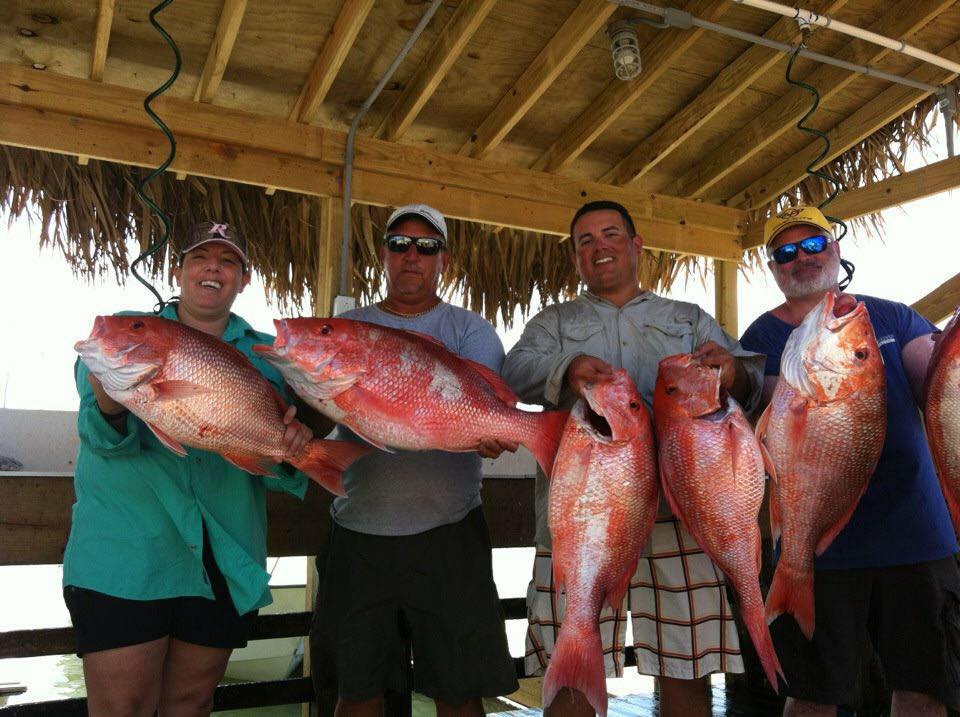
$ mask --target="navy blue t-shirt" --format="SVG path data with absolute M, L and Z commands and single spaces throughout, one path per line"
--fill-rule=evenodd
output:
M 883 356 L 887 395 L 887 431 L 883 450 L 876 470 L 850 521 L 815 564 L 816 569 L 842 569 L 904 565 L 941 559 L 958 551 L 956 537 L 934 469 L 921 419 L 902 360 L 901 351 L 911 340 L 937 330 L 932 324 L 905 305 L 868 296 L 857 295 L 866 305 Z M 779 377 L 782 352 L 793 327 L 768 311 L 756 319 L 741 337 L 741 345 L 748 350 L 766 354 L 765 375 Z

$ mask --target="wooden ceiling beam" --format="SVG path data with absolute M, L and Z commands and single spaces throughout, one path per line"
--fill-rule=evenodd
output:
M 751 85 L 785 57 L 782 52 L 760 45 L 752 45 L 722 70 L 706 88 L 657 130 L 640 143 L 600 180 L 622 186 L 639 179 L 655 167 L 738 97 Z M 794 43 L 799 38 L 799 26 L 794 18 L 781 18 L 764 34 L 765 38 L 780 42 Z M 820 0 L 810 3 L 808 9 L 819 14 L 831 15 L 846 4 L 848 0 Z
M 618 6 L 606 0 L 582 0 L 556 33 L 463 146 L 459 152 L 475 158 L 482 158 L 500 143 L 580 51 L 606 23 Z
M 829 206 L 829 214 L 845 221 L 907 203 L 960 187 L 960 156 L 955 156 L 900 175 L 894 176 L 857 189 L 841 192 Z M 745 249 L 749 249 L 763 245 L 761 224 L 750 229 L 744 242 Z
M 810 107 L 811 95 L 799 87 L 791 87 L 782 97 L 702 159 L 672 186 L 671 193 L 681 196 L 696 197 L 707 197 L 718 182 L 762 151 L 786 132 L 793 129 Z M 952 4 L 952 0 L 900 0 L 868 28 L 872 31 L 890 37 L 899 38 L 911 35 L 930 22 L 934 17 Z M 821 65 L 803 80 L 816 88 L 821 95 L 821 104 L 861 76 L 836 66 Z M 877 62 L 892 51 L 862 40 L 851 39 L 835 57 L 856 64 L 870 65 Z
M 98 10 L 95 27 L 91 57 L 91 64 L 90 79 L 96 81 L 102 81 L 104 71 L 116 0 L 99 0 Z
M 345 0 L 331 30 L 322 47 L 290 115 L 290 119 L 297 122 L 309 123 L 326 96 L 356 39 L 359 32 L 374 3 L 374 0 Z
M 637 78 L 625 82 L 614 78 L 601 93 L 578 118 L 568 125 L 554 142 L 531 167 L 536 170 L 552 172 L 562 169 L 578 157 L 645 92 L 706 32 L 698 27 L 689 30 L 671 29 L 660 30 L 649 44 L 641 50 L 643 70 Z M 732 4 L 732 0 L 689 0 L 683 9 L 705 20 L 717 21 Z
M 740 210 L 505 166 L 359 136 L 356 143 L 353 198 L 369 204 L 395 205 L 420 200 L 434 204 L 453 217 L 555 234 L 565 234 L 570 216 L 585 201 L 608 197 L 628 206 L 649 248 L 735 260 L 743 254 L 740 239 L 746 226 L 747 214 Z M 343 132 L 162 96 L 154 105 L 176 136 L 179 152 L 170 170 L 321 196 L 338 196 L 346 136 Z M 0 67 L 8 81 L 0 84 L 0 143 L 144 166 L 155 166 L 167 152 L 165 140 L 141 110 L 142 94 L 131 89 L 60 76 L 7 64 Z
M 413 77 L 406 85 L 400 96 L 379 127 L 377 137 L 394 142 L 406 132 L 449 71 L 495 4 L 497 0 L 463 0 L 437 39 Z
M 911 305 L 913 309 L 933 323 L 936 324 L 950 317 L 960 302 L 960 273 L 946 281 L 928 294 Z
M 194 97 L 195 101 L 207 103 L 211 102 L 219 87 L 229 60 L 246 8 L 247 0 L 224 0 L 223 6 L 213 40 L 208 53 Z
M 830 150 L 824 158 L 813 165 L 814 170 L 820 168 L 859 142 L 912 108 L 930 94 L 926 91 L 895 84 L 865 104 L 857 111 L 842 121 L 827 134 L 830 142 Z M 804 179 L 807 166 L 815 162 L 824 145 L 819 138 L 785 161 L 780 163 L 771 171 L 731 198 L 729 204 L 749 209 L 761 208 Z M 930 64 L 924 64 L 906 76 L 916 81 L 932 85 L 944 84 L 956 78 L 956 74 Z M 957 41 L 937 54 L 954 61 L 960 61 L 960 41 Z

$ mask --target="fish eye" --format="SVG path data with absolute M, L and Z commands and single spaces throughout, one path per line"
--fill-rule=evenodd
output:
M 674 394 L 677 390 L 677 386 L 669 386 L 666 388 L 666 392 L 669 396 L 670 395 Z
M 857 349 L 854 354 L 858 360 L 863 361 L 870 355 L 867 349 Z
M 637 401 L 631 400 L 629 403 L 629 407 L 633 410 L 637 410 L 639 409 L 639 405 Z
M 134 330 L 139 330 L 143 328 L 144 328 L 144 322 L 140 321 L 136 321 L 130 326 Z
M 328 324 L 325 324 L 321 329 L 320 333 L 323 335 L 328 335 L 333 332 L 333 327 Z

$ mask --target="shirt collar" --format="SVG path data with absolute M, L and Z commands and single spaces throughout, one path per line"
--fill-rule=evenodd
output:
M 614 308 L 618 308 L 622 309 L 633 305 L 643 303 L 658 296 L 653 292 L 648 290 L 642 290 L 640 294 L 629 301 L 622 307 L 615 307 L 612 303 L 607 300 L 597 296 L 588 290 L 584 290 L 582 295 L 591 302 L 607 306 Z
M 231 312 L 227 325 L 220 339 L 229 343 L 237 341 L 248 333 L 253 334 L 257 334 L 246 320 Z M 169 302 L 159 314 L 163 318 L 179 321 L 176 309 L 176 302 Z

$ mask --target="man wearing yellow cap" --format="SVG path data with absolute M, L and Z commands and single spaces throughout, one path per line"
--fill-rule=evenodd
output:
M 778 616 L 770 630 L 787 680 L 780 690 L 788 696 L 783 715 L 835 715 L 837 706 L 852 703 L 856 695 L 863 642 L 868 636 L 880 658 L 888 685 L 893 692 L 891 715 L 946 715 L 946 707 L 960 707 L 960 572 L 956 563 L 957 540 L 937 481 L 918 410 L 924 378 L 932 349 L 935 327 L 906 305 L 873 297 L 842 293 L 852 276 L 852 265 L 842 260 L 832 225 L 817 207 L 792 208 L 768 220 L 764 229 L 768 265 L 786 301 L 755 320 L 740 339 L 744 349 L 767 354 L 762 405 L 770 400 L 779 375 L 781 356 L 789 335 L 828 292 L 836 292 L 838 306 L 865 303 L 883 356 L 887 394 L 887 430 L 881 460 L 848 524 L 815 563 L 816 632 L 808 642 L 791 616 Z M 837 283 L 840 266 L 846 268 L 847 280 Z

